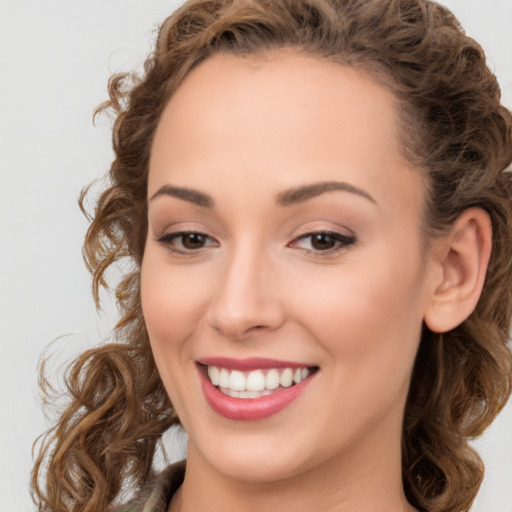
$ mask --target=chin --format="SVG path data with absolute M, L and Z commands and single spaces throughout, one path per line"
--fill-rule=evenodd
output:
M 334 454 L 344 450 L 342 444 L 350 445 L 349 440 L 336 443 L 323 443 L 322 431 L 315 422 L 308 425 L 304 422 L 298 423 L 295 429 L 290 430 L 288 421 L 285 425 L 276 417 L 273 421 L 266 420 L 227 429 L 210 427 L 207 432 L 190 432 L 188 455 L 190 461 L 206 463 L 217 473 L 239 482 L 268 484 L 296 477 L 327 462 Z
M 243 449 L 237 445 L 230 447 L 222 446 L 222 454 L 215 454 L 211 457 L 209 462 L 217 471 L 234 480 L 250 483 L 269 483 L 287 479 L 296 476 L 309 468 L 306 460 L 298 454 L 294 447 L 276 449 L 272 443 L 266 445 L 263 441 L 259 443 L 255 443 L 251 446 L 246 445 Z

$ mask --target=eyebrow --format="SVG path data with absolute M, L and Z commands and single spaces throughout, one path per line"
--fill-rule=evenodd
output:
M 343 191 L 358 195 L 366 199 L 375 204 L 378 204 L 373 197 L 367 192 L 346 182 L 330 181 L 325 182 L 321 182 L 308 185 L 302 186 L 285 191 L 278 194 L 277 199 L 278 204 L 282 206 L 291 206 L 311 199 L 327 192 L 336 191 Z
M 342 191 L 358 195 L 366 199 L 375 204 L 378 204 L 373 197 L 367 192 L 346 182 L 328 181 L 301 186 L 281 192 L 277 196 L 277 203 L 281 206 L 292 206 L 303 202 L 328 192 L 335 191 Z M 210 196 L 202 192 L 193 189 L 169 185 L 165 185 L 160 188 L 151 196 L 150 201 L 162 195 L 173 197 L 195 204 L 202 207 L 213 208 L 214 202 Z
M 164 185 L 156 191 L 150 199 L 151 201 L 158 197 L 163 195 L 177 198 L 197 205 L 202 207 L 211 208 L 214 206 L 214 202 L 212 198 L 206 194 L 192 189 L 168 185 Z

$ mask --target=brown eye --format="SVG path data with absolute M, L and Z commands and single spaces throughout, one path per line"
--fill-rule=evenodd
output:
M 173 253 L 186 255 L 205 248 L 218 246 L 218 241 L 203 233 L 190 231 L 192 232 L 184 232 L 168 233 L 156 238 L 156 241 L 160 243 Z
M 356 240 L 355 236 L 349 236 L 336 232 L 321 231 L 304 234 L 290 243 L 290 247 L 301 249 L 310 254 L 314 254 L 318 255 L 335 253 L 351 246 Z
M 312 248 L 319 251 L 323 251 L 328 250 L 334 248 L 339 241 L 331 235 L 327 233 L 319 233 L 311 235 L 311 244 Z
M 182 241 L 182 246 L 186 249 L 190 250 L 199 249 L 205 246 L 206 240 L 206 236 L 200 233 L 186 233 L 181 235 Z

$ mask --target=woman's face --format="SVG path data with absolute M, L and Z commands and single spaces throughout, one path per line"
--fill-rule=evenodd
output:
M 399 459 L 401 423 L 410 378 L 430 291 L 428 261 L 422 238 L 421 221 L 424 188 L 419 176 L 400 155 L 395 106 L 389 92 L 357 70 L 285 50 L 262 57 L 213 56 L 191 72 L 164 110 L 152 147 L 148 185 L 149 227 L 142 268 L 142 306 L 154 356 L 166 389 L 189 436 L 189 457 L 227 476 L 247 481 L 279 480 L 314 468 L 341 467 L 355 469 Z

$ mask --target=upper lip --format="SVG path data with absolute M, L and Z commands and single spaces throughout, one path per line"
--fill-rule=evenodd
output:
M 248 371 L 258 369 L 285 368 L 301 368 L 318 366 L 313 363 L 281 360 L 265 358 L 251 358 L 239 359 L 223 357 L 206 357 L 195 360 L 198 364 L 208 366 L 213 366 L 230 370 Z

